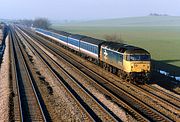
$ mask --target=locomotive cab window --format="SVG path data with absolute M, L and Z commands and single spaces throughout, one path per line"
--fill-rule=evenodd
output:
M 127 61 L 150 61 L 150 56 L 148 55 L 127 55 L 126 57 Z

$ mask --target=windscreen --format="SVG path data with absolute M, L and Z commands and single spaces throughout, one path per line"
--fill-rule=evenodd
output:
M 148 55 L 127 55 L 127 60 L 130 61 L 149 61 L 150 60 L 150 56 Z

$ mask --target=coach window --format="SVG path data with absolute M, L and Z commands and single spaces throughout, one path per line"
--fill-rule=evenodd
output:
M 71 39 L 71 44 L 73 44 L 73 39 Z
M 86 44 L 87 48 L 88 51 L 89 49 L 89 48 L 88 44 Z
M 89 49 L 88 45 L 86 44 L 87 51 Z
M 84 46 L 86 50 L 86 44 L 84 42 Z
M 87 50 L 89 50 L 89 48 L 87 44 L 86 45 Z
M 89 50 L 89 48 L 88 44 L 86 44 L 87 46 L 87 50 Z
M 84 42 L 84 49 L 86 49 L 86 44 Z
M 89 51 L 91 51 L 91 45 L 87 44 L 89 45 Z
M 91 51 L 91 46 L 89 44 L 89 51 Z
M 70 43 L 73 44 L 73 41 L 70 37 Z

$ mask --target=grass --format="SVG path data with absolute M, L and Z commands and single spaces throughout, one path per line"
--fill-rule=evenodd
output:
M 87 21 L 75 22 L 67 22 L 63 24 L 63 23 L 60 25 L 71 26 L 86 26 L 107 27 L 113 27 L 130 26 L 180 26 L 180 16 L 145 16 L 141 17 L 134 17 L 120 18 L 112 19 L 96 20 Z

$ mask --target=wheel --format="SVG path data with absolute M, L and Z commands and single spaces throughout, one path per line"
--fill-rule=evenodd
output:
M 109 72 L 111 72 L 112 74 L 113 69 L 111 65 L 109 68 Z
M 106 65 L 107 64 L 103 63 L 103 69 L 107 70 L 106 69 Z

